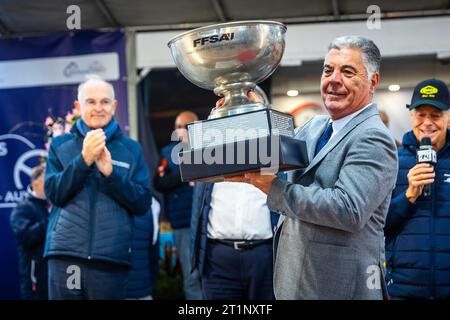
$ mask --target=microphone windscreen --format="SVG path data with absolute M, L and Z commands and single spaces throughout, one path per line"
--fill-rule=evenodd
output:
M 421 144 L 422 146 L 427 145 L 431 145 L 431 139 L 429 137 L 425 137 L 421 139 Z

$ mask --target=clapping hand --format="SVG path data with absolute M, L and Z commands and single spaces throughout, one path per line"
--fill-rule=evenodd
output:
M 113 169 L 112 164 L 112 160 L 111 155 L 109 151 L 105 146 L 103 150 L 95 162 L 100 172 L 106 177 L 107 177 L 111 174 Z
M 88 166 L 91 166 L 98 157 L 105 147 L 106 141 L 106 136 L 102 129 L 95 129 L 97 130 L 92 130 L 87 133 L 83 141 L 82 154 L 83 159 Z

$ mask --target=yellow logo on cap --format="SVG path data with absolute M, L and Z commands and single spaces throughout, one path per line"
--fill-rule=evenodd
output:
M 438 89 L 436 87 L 429 85 L 426 86 L 420 89 L 420 93 L 422 94 L 422 98 L 432 97 L 434 98 L 436 93 L 438 93 Z

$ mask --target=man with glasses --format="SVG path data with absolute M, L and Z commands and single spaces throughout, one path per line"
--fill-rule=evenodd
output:
M 112 85 L 98 78 L 92 78 L 81 84 L 78 89 L 78 98 L 74 105 L 81 111 L 81 118 L 75 124 L 71 133 L 54 138 L 50 147 L 45 178 L 45 194 L 53 205 L 47 235 L 45 255 L 48 259 L 49 279 L 49 299 L 124 299 L 129 272 L 131 264 L 134 215 L 144 215 L 151 207 L 151 198 L 149 174 L 139 143 L 125 136 L 114 118 L 117 106 Z
M 449 121 L 450 93 L 446 84 L 442 80 L 431 79 L 420 82 L 415 88 L 409 108 L 413 129 L 404 135 L 402 146 L 399 150 L 399 173 L 386 221 L 385 229 L 387 266 L 387 285 L 390 296 L 395 299 L 441 299 L 450 297 L 450 131 L 448 127 Z M 436 155 L 437 161 L 434 166 L 428 163 L 417 163 L 416 155 L 423 138 L 428 138 Z

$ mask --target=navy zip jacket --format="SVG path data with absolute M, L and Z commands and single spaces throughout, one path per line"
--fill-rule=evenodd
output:
M 21 280 L 21 291 L 22 299 L 41 299 L 48 300 L 47 271 L 47 263 L 43 257 L 46 230 L 48 217 L 47 206 L 47 200 L 35 197 L 30 193 L 28 197 L 14 208 L 10 217 L 10 223 L 17 240 L 19 257 L 19 264 Z M 33 287 L 32 278 L 35 282 Z
M 399 171 L 396 185 L 387 217 L 385 229 L 386 243 L 387 273 L 386 279 L 390 295 L 399 298 L 423 298 L 430 299 L 450 297 L 450 131 L 447 130 L 446 144 L 437 154 L 437 163 L 435 167 L 435 181 L 431 186 L 431 195 L 427 197 L 421 195 L 413 205 L 408 201 L 405 195 L 408 184 L 407 174 L 416 163 L 416 154 L 419 144 L 412 131 L 405 134 L 403 138 L 403 146 L 398 150 L 399 160 Z
M 127 299 L 137 299 L 145 297 L 152 296 L 154 287 L 159 271 L 159 252 L 158 243 L 152 245 L 154 228 L 153 223 L 153 214 L 151 209 L 146 215 L 135 217 L 135 223 L 132 252 L 133 252 L 132 268 L 129 276 L 126 295 Z
M 167 160 L 168 164 L 165 169 L 166 173 L 161 178 L 157 172 L 154 177 L 154 188 L 165 195 L 166 214 L 173 229 L 189 228 L 191 221 L 192 200 L 193 194 L 193 188 L 189 182 L 182 182 L 179 166 L 172 161 L 171 152 L 179 142 L 173 142 L 161 150 L 162 158 Z
M 107 139 L 106 146 L 112 155 L 113 171 L 109 177 L 104 177 L 98 170 L 95 163 L 90 167 L 86 165 L 81 154 L 84 135 L 77 126 L 74 126 L 71 134 L 64 134 L 53 139 L 50 148 L 47 161 L 45 181 L 45 194 L 54 207 L 51 212 L 47 234 L 45 253 L 45 257 L 58 256 L 69 256 L 86 259 L 96 259 L 124 265 L 131 266 L 133 229 L 134 220 L 132 215 L 143 215 L 149 210 L 151 203 L 149 172 L 139 143 L 123 135 L 119 127 L 112 132 L 107 133 Z M 104 128 L 106 132 L 114 119 Z

